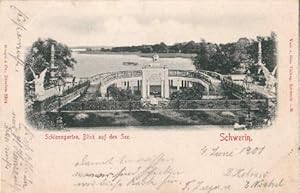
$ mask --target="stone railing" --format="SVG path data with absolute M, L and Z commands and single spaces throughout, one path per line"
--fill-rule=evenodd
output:
M 221 74 L 216 72 L 202 70 L 198 70 L 201 72 L 209 76 L 219 80 L 222 80 L 224 75 Z
M 141 70 L 137 70 L 135 71 L 122 71 L 109 74 L 108 75 L 103 77 L 102 80 L 102 82 L 104 85 L 112 81 L 119 79 L 127 78 L 140 77 L 142 76 L 142 72 Z
M 267 100 L 263 99 L 259 100 L 251 100 L 250 102 L 245 100 L 172 100 L 167 103 L 163 102 L 158 105 L 162 107 L 160 108 L 167 109 L 178 109 L 182 110 L 187 109 L 199 109 L 199 110 L 203 109 L 208 110 L 208 109 L 213 110 L 219 110 L 217 109 L 224 110 L 236 110 L 250 107 L 251 110 L 259 110 L 260 108 L 267 107 Z
M 222 83 L 225 89 L 229 90 L 234 93 L 238 94 L 242 96 L 246 95 L 246 88 L 243 86 L 239 84 L 233 82 L 231 79 L 227 78 L 223 78 L 223 79 Z
M 140 77 L 142 76 L 142 70 L 136 70 L 134 71 L 127 71 L 111 72 L 100 74 L 95 75 L 89 78 L 90 81 L 93 81 L 101 79 L 102 84 L 106 84 L 109 82 L 119 79 L 127 78 Z M 211 77 L 209 76 L 220 79 L 220 74 L 212 72 L 206 71 L 199 71 L 179 70 L 169 70 L 169 74 L 167 74 L 171 77 L 183 77 L 200 79 L 207 83 L 211 84 Z
M 198 71 L 194 71 L 178 70 L 169 70 L 168 74 L 170 78 L 171 77 L 182 77 L 193 78 L 200 79 L 209 84 L 211 84 L 211 82 L 210 77 L 203 73 Z
M 179 100 L 159 101 L 158 104 L 154 105 L 149 102 L 133 101 L 92 101 L 72 102 L 68 104 L 61 109 L 64 111 L 74 111 L 95 110 L 146 110 L 163 109 L 186 110 L 202 110 L 200 109 L 207 110 L 207 109 L 214 110 L 238 110 L 250 108 L 252 110 L 259 110 L 268 106 L 268 101 L 265 99 L 260 99 L 256 100 L 249 100 L 251 101 L 243 100 Z
M 85 82 L 69 89 L 65 91 L 64 91 L 62 96 L 58 96 L 56 95 L 39 102 L 39 106 L 40 110 L 45 111 L 51 111 L 59 108 L 65 105 L 73 100 L 77 98 L 84 93 L 85 93 L 89 85 L 89 81 Z
M 72 102 L 63 107 L 63 109 L 61 110 L 68 111 L 89 110 L 134 110 L 141 109 L 142 107 L 142 102 L 138 101 L 83 101 L 79 102 Z

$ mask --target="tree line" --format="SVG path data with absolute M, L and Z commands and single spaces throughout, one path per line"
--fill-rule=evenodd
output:
M 207 42 L 203 39 L 199 42 L 192 41 L 180 43 L 176 43 L 172 45 L 168 45 L 163 42 L 156 44 L 150 45 L 128 46 L 106 48 L 102 48 L 101 51 L 108 52 L 128 52 L 151 53 L 179 53 L 196 54 L 196 57 L 193 58 L 193 62 L 196 68 L 197 69 L 208 70 L 218 72 L 223 74 L 234 73 L 244 73 L 248 68 L 253 73 L 256 71 L 258 59 L 258 39 L 241 38 L 236 42 L 221 44 Z M 269 36 L 262 38 L 262 62 L 266 64 L 267 67 L 271 72 L 277 64 L 276 55 L 277 57 L 276 39 L 276 35 L 273 31 Z

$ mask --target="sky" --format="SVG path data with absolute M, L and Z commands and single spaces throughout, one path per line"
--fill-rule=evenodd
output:
M 241 1 L 229 0 L 225 2 L 220 0 L 206 1 L 155 1 L 105 1 L 99 2 L 91 1 L 83 3 L 76 1 L 60 3 L 59 2 L 51 3 L 34 3 L 23 10 L 30 17 L 27 27 L 25 45 L 30 45 L 38 38 L 52 38 L 71 46 L 121 46 L 130 45 L 153 44 L 163 42 L 169 44 L 173 44 L 177 42 L 184 42 L 192 40 L 197 42 L 203 39 L 210 42 L 217 43 L 224 43 L 237 41 L 241 37 L 255 38 L 262 35 L 266 36 L 279 27 L 276 21 L 280 20 L 281 16 L 278 12 L 282 5 L 279 1 Z

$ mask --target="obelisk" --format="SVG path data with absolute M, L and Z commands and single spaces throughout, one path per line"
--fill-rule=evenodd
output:
M 262 42 L 262 38 L 260 37 L 258 37 L 258 65 L 261 66 L 262 64 L 262 44 L 261 46 Z

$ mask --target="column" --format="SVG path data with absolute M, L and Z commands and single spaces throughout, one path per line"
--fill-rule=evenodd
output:
M 209 96 L 209 86 L 207 86 L 209 85 L 205 86 L 207 91 L 207 96 Z
M 262 49 L 261 46 L 262 48 L 261 43 L 262 39 L 260 38 L 258 38 L 258 65 L 262 65 Z
M 147 84 L 145 79 L 143 77 L 142 84 L 142 97 L 145 98 L 147 97 Z
M 161 98 L 164 98 L 165 97 L 164 90 L 164 80 L 161 80 Z
M 177 83 L 177 91 L 181 90 L 180 89 L 180 80 L 178 78 Z
M 102 97 L 105 97 L 107 93 L 107 88 L 105 86 L 101 86 L 100 89 L 100 93 Z
M 149 97 L 150 95 L 150 83 L 148 79 L 147 84 L 147 93 L 146 97 Z
M 130 85 L 129 83 L 132 94 L 134 94 L 134 86 L 133 81 L 130 81 Z
M 168 79 L 167 79 L 164 81 L 165 83 L 164 87 L 165 86 L 164 92 L 164 96 L 165 98 L 169 98 L 169 86 L 170 84 Z

